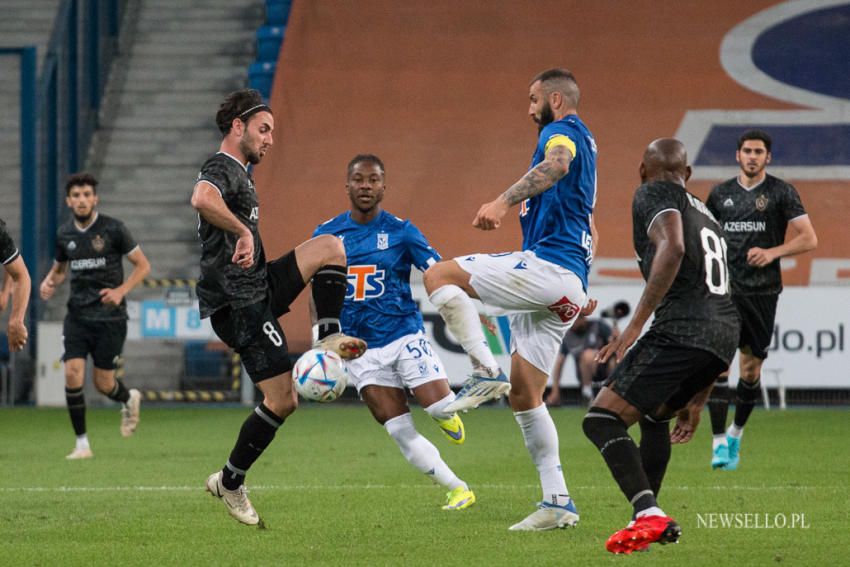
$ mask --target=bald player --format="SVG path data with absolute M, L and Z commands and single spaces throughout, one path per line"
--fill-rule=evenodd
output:
M 583 421 L 584 432 L 600 451 L 618 485 L 633 508 L 632 522 L 609 538 L 605 547 L 613 553 L 629 553 L 647 548 L 653 541 L 663 544 L 677 541 L 682 531 L 676 522 L 662 511 L 656 500 L 670 457 L 671 443 L 685 443 L 693 436 L 702 409 L 718 372 L 726 368 L 734 356 L 739 332 L 739 318 L 730 297 L 723 230 L 705 205 L 684 188 L 691 173 L 683 143 L 669 137 L 653 141 L 646 150 L 639 168 L 642 184 L 636 189 L 632 206 L 634 247 L 646 285 L 630 323 L 617 338 L 601 349 L 596 360 L 604 363 L 613 355 L 620 364 L 592 403 Z M 626 430 L 635 423 L 640 423 L 642 444 L 638 447 Z M 656 315 L 649 330 L 637 340 L 652 312 Z M 675 414 L 677 421 L 671 433 L 668 423 Z

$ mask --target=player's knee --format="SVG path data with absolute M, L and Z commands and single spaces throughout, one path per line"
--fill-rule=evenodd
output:
M 442 285 L 440 273 L 441 269 L 441 263 L 437 263 L 430 266 L 423 274 L 423 284 L 428 294 L 431 294 L 435 291 Z
M 760 376 L 760 368 L 753 366 L 750 367 L 742 368 L 741 371 L 741 380 L 748 383 L 752 384 L 759 380 Z
M 327 234 L 316 236 L 322 246 L 323 256 L 323 264 L 342 265 L 346 265 L 346 257 L 344 244 L 342 240 L 334 236 Z
M 539 405 L 542 398 L 542 391 L 539 397 L 530 395 L 526 392 L 516 390 L 513 386 L 508 395 L 508 400 L 512 411 L 516 412 L 527 411 L 533 409 Z
M 266 397 L 263 402 L 266 407 L 281 419 L 284 419 L 293 413 L 298 408 L 298 399 L 297 395 L 283 396 L 276 398 Z
M 400 414 L 387 411 L 383 408 L 375 407 L 377 408 L 370 408 L 372 414 L 374 418 L 379 424 L 383 426 L 386 422 Z
M 736 389 L 736 402 L 739 404 L 755 404 L 761 394 L 761 384 L 758 378 L 753 383 L 743 380 L 739 380 Z
M 617 413 L 610 410 L 594 406 L 589 409 L 582 422 L 582 429 L 586 437 L 592 442 L 601 450 L 604 448 L 606 443 L 616 434 L 627 431 L 625 425 L 622 419 Z

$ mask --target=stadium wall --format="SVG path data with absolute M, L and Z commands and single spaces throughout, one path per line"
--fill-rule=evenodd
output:
M 345 165 L 357 152 L 379 154 L 387 165 L 386 209 L 417 224 L 443 256 L 519 249 L 519 225 L 512 213 L 499 230 L 484 233 L 472 228 L 471 221 L 479 206 L 502 192 L 526 171 L 536 139 L 536 128 L 527 115 L 527 81 L 547 67 L 564 66 L 574 70 L 582 90 L 581 116 L 594 132 L 599 149 L 599 189 L 596 212 L 601 242 L 591 281 L 591 295 L 602 285 L 640 285 L 631 242 L 630 196 L 639 182 L 637 168 L 643 150 L 653 138 L 676 135 L 687 141 L 692 162 L 706 162 L 703 149 L 718 143 L 726 164 L 697 166 L 689 189 L 703 199 L 715 183 L 736 174 L 735 139 L 750 118 L 770 131 L 786 120 L 805 121 L 803 98 L 745 82 L 733 66 L 751 61 L 751 50 L 728 45 L 728 37 L 761 38 L 772 24 L 751 23 L 768 9 L 783 12 L 771 22 L 795 19 L 814 9 L 827 9 L 835 2 L 741 2 L 685 3 L 661 10 L 654 1 L 583 3 L 544 1 L 533 4 L 483 1 L 458 3 L 447 1 L 401 4 L 389 1 L 349 4 L 333 2 L 294 2 L 270 100 L 276 115 L 275 145 L 255 173 L 261 201 L 260 226 L 269 257 L 278 257 L 311 235 L 315 226 L 346 209 Z M 788 169 L 777 159 L 770 170 L 781 175 L 789 170 L 821 239 L 817 251 L 783 261 L 785 284 L 792 286 L 838 286 L 839 304 L 849 303 L 850 251 L 843 211 L 850 210 L 850 175 L 834 163 L 828 167 L 814 159 L 810 169 Z M 305 346 L 310 338 L 306 298 L 301 297 L 282 323 L 294 349 Z M 805 139 L 815 141 L 807 154 L 850 162 L 827 133 L 820 137 L 807 132 Z M 785 294 L 779 305 L 788 310 L 795 293 Z M 850 47 L 828 44 L 824 47 L 840 54 Z M 813 94 L 823 77 L 809 77 Z M 725 134 L 713 126 L 731 124 Z

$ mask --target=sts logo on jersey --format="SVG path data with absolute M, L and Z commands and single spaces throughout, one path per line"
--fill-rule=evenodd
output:
M 348 267 L 346 299 L 352 299 L 355 301 L 362 301 L 380 296 L 385 292 L 384 277 L 384 270 L 379 270 L 376 265 L 351 265 Z

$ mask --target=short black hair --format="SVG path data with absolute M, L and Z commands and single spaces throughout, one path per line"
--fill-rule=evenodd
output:
M 565 79 L 576 83 L 575 78 L 571 71 L 564 68 L 552 68 L 539 73 L 530 81 L 529 86 L 539 80 L 544 83 L 554 79 Z
M 560 92 L 565 96 L 573 107 L 577 108 L 579 100 L 579 88 L 576 79 L 572 72 L 564 68 L 552 68 L 539 73 L 533 77 L 528 86 L 535 84 L 533 83 L 540 81 L 544 91 L 547 95 L 553 92 Z
M 763 131 L 755 129 L 744 132 L 737 141 L 737 148 L 739 151 L 742 147 L 744 142 L 750 140 L 759 140 L 763 141 L 767 152 L 771 152 L 771 139 L 769 135 Z
M 98 190 L 96 190 L 98 183 L 97 179 L 89 173 L 85 172 L 80 172 L 69 175 L 66 180 L 65 186 L 66 196 L 70 195 L 70 191 L 73 187 L 89 185 L 92 187 L 94 193 L 96 194 Z
M 385 175 L 385 168 L 384 164 L 380 158 L 375 155 L 371 154 L 358 154 L 349 162 L 346 174 L 350 176 L 353 169 L 356 165 L 362 162 L 370 162 L 375 164 L 381 169 L 381 173 Z
M 227 136 L 231 130 L 233 119 L 240 118 L 243 122 L 247 123 L 251 116 L 261 111 L 272 113 L 271 108 L 263 102 L 262 95 L 256 89 L 244 89 L 238 91 L 230 92 L 220 106 L 216 115 L 216 123 L 223 136 Z

